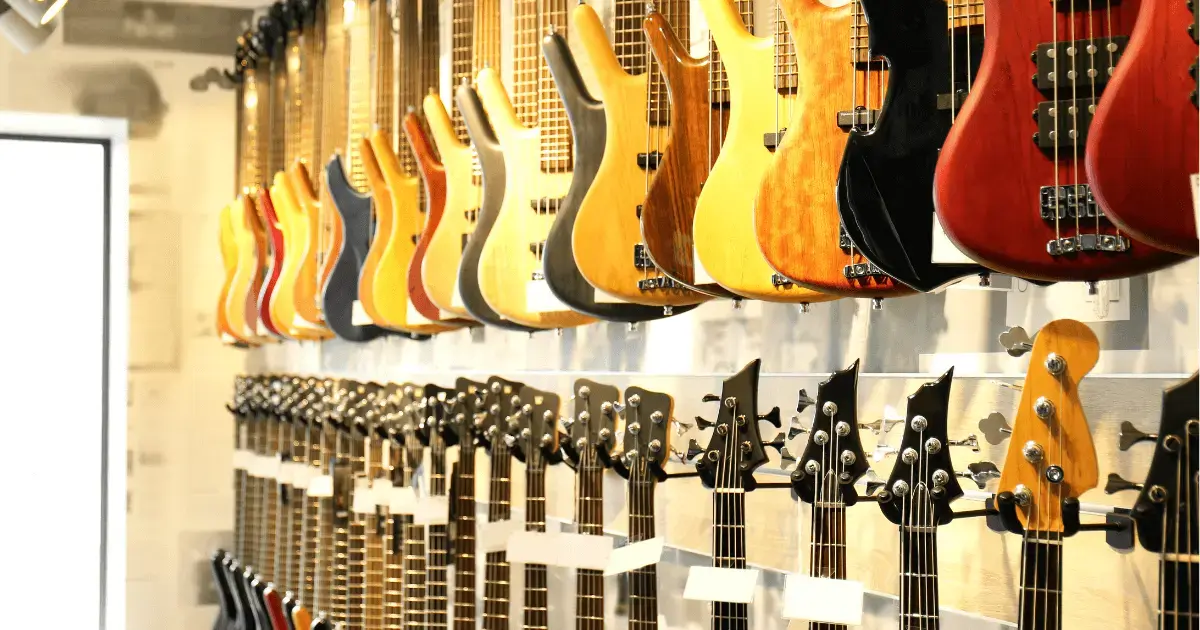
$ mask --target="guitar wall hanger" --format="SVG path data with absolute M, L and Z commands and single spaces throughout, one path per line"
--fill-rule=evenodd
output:
M 1110 546 L 1119 550 L 1129 550 L 1133 548 L 1134 539 L 1133 530 L 1133 522 L 1129 515 L 1131 510 L 1124 508 L 1114 508 L 1105 515 L 1106 519 L 1104 523 L 1080 523 L 1080 516 L 1082 509 L 1081 504 L 1076 498 L 1068 497 L 1061 502 L 1062 514 L 1062 536 L 1069 537 L 1081 532 L 1099 531 L 1108 532 L 1107 541 Z M 1002 492 L 995 496 L 995 511 L 1004 529 L 1011 533 L 1024 536 L 1025 530 L 1020 521 L 1017 512 L 1019 504 L 1015 495 L 1011 492 Z

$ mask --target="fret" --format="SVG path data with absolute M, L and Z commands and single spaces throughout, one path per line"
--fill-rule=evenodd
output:
M 598 455 L 594 449 L 588 449 L 583 455 L 577 470 L 576 520 L 580 534 L 603 535 L 603 469 L 598 460 Z M 576 579 L 576 630 L 602 630 L 604 618 L 604 580 L 602 571 L 578 569 Z
M 526 531 L 546 532 L 546 516 L 545 461 L 538 447 L 534 447 L 527 456 L 526 477 Z M 546 566 L 539 564 L 525 564 L 524 610 L 524 628 L 539 628 L 548 626 L 548 591 Z
M 265 185 L 269 185 L 274 174 L 282 170 L 284 162 L 289 129 L 286 125 L 287 114 L 290 104 L 288 77 L 288 45 L 282 38 L 272 52 L 271 66 L 272 84 L 270 115 L 270 150 L 267 167 Z
M 345 618 L 350 627 L 364 627 L 366 579 L 365 575 L 366 567 L 368 516 L 353 512 L 350 517 L 347 553 L 347 561 Z M 366 442 L 361 436 L 356 436 L 351 440 L 350 460 L 353 479 L 358 480 L 367 478 L 366 471 Z
M 710 34 L 709 39 L 709 58 L 710 62 L 709 77 L 709 84 L 710 100 L 713 105 L 727 106 L 729 102 L 729 87 L 728 78 L 715 43 Z M 737 11 L 742 19 L 743 25 L 752 33 L 754 32 L 753 5 L 753 0 L 736 0 Z
M 350 519 L 348 515 L 340 510 L 346 506 L 338 507 L 335 497 L 327 500 L 331 502 L 333 543 L 330 563 L 332 570 L 332 578 L 330 582 L 330 602 L 328 610 L 330 620 L 336 624 L 347 624 L 349 614 L 349 591 Z M 343 431 L 338 430 L 335 448 L 335 456 L 338 462 L 350 462 L 352 455 L 352 447 L 347 444 L 349 438 Z M 331 474 L 335 475 L 335 494 L 338 490 L 337 476 L 345 473 L 332 469 Z
M 644 459 L 638 459 L 639 464 L 630 471 L 630 481 L 628 489 L 629 521 L 629 542 L 634 543 L 655 538 L 654 505 L 654 494 L 658 480 L 647 470 Z M 630 571 L 627 575 L 630 604 L 628 608 L 629 623 L 631 628 L 657 628 L 658 622 L 657 593 L 657 577 L 656 564 Z
M 387 516 L 385 527 L 385 567 L 384 604 L 384 627 L 388 630 L 397 630 L 404 627 L 405 622 L 404 595 L 404 580 L 403 523 L 399 515 Z
M 263 67 L 257 78 L 257 95 L 259 100 L 257 108 L 256 159 L 255 167 L 257 176 L 251 183 L 254 187 L 262 187 L 270 176 L 272 162 L 271 157 L 273 140 L 272 136 L 273 122 L 273 108 L 274 82 L 270 59 L 262 62 Z
M 321 543 L 320 512 L 320 498 L 306 496 L 304 498 L 304 523 L 305 533 L 301 559 L 303 580 L 300 586 L 302 599 L 310 609 L 316 605 L 315 590 L 318 567 L 317 561 Z M 324 444 L 323 433 L 316 439 L 310 438 L 314 430 L 321 431 L 320 427 L 315 429 L 309 428 L 309 447 L 306 460 L 310 466 L 315 466 L 319 472 L 324 456 Z
M 299 30 L 292 30 L 287 36 L 285 88 L 286 101 L 283 126 L 285 131 L 283 153 L 279 168 L 281 172 L 298 157 L 300 150 L 300 140 L 302 133 L 300 127 L 301 115 L 306 87 L 303 73 L 307 70 L 306 45 Z
M 279 486 L 274 480 L 267 478 L 262 479 L 264 513 L 262 523 L 259 566 L 258 571 L 268 583 L 274 582 L 278 577 L 275 572 L 276 562 L 276 549 L 275 540 L 278 530 L 278 521 L 280 509 Z M 279 441 L 277 432 L 271 430 L 271 426 L 263 426 L 267 433 L 266 446 L 263 455 L 276 457 L 279 449 Z M 266 421 L 273 423 L 278 421 L 273 418 Z
M 322 136 L 320 150 L 315 168 L 319 185 L 323 186 L 324 178 L 323 163 L 336 153 L 344 153 L 347 145 L 347 130 L 344 124 L 348 117 L 346 80 L 348 65 L 344 8 L 344 2 L 325 2 L 325 48 L 323 56 L 322 87 L 325 95 L 320 121 Z M 331 219 L 333 213 L 323 211 L 323 219 Z M 327 247 L 330 240 L 326 237 L 325 242 Z
M 631 74 L 645 73 L 648 54 L 645 35 L 642 30 L 642 24 L 645 16 L 644 3 L 639 0 L 616 0 L 614 4 L 614 34 L 613 39 L 614 51 L 622 69 Z
M 1020 592 L 1020 609 L 1017 626 L 1022 630 L 1060 630 L 1062 626 L 1061 613 L 1061 601 L 1062 575 L 1061 550 L 1062 536 L 1060 532 L 1027 531 L 1022 550 Z
M 1160 562 L 1160 583 L 1158 608 L 1160 615 L 1160 628 L 1195 629 L 1200 626 L 1200 609 L 1197 605 L 1196 591 L 1200 582 L 1200 565 L 1194 560 L 1187 561 L 1164 559 Z
M 388 9 L 389 3 L 382 0 L 375 0 L 372 4 L 372 13 L 371 66 L 374 70 L 374 78 L 371 86 L 373 103 L 371 117 L 375 126 L 389 137 L 393 137 L 397 128 L 395 112 L 396 99 L 395 86 L 396 61 L 395 38 Z
M 332 612 L 333 565 L 336 551 L 335 544 L 334 504 L 332 498 L 317 498 L 317 522 L 319 543 L 314 561 L 314 579 L 319 582 L 320 588 L 315 590 L 315 611 Z M 329 439 L 333 439 L 336 445 L 336 431 L 328 429 L 328 425 L 323 425 L 320 443 L 319 468 L 326 473 L 333 474 L 327 464 L 331 449 L 336 457 L 337 450 L 328 448 Z
M 836 475 L 829 473 L 824 476 L 821 485 L 817 487 L 812 506 L 811 536 L 810 541 L 810 575 L 816 577 L 839 579 L 846 579 L 846 540 L 845 505 L 840 501 L 841 491 Z M 846 630 L 847 626 L 838 624 L 812 623 L 809 630 Z
M 405 538 L 404 545 L 404 618 L 407 627 L 421 626 L 425 621 L 425 575 L 426 571 L 425 548 L 425 526 L 412 524 L 411 517 L 405 517 L 404 534 Z M 411 472 L 407 475 L 411 479 Z
M 304 95 L 301 100 L 299 129 L 299 145 L 296 156 L 311 167 L 321 162 L 321 152 L 318 129 L 320 128 L 321 106 L 323 102 L 322 79 L 325 28 L 324 23 L 324 14 L 318 11 L 313 24 L 305 28 L 302 35 L 305 49 L 301 72 Z
M 426 603 L 425 622 L 427 626 L 434 628 L 444 628 L 447 624 L 448 608 L 449 604 L 446 566 L 450 560 L 450 544 L 448 527 L 444 525 L 431 525 L 427 528 L 427 553 L 428 559 L 426 577 Z M 430 453 L 431 470 L 429 472 L 431 496 L 445 496 L 447 492 L 445 473 L 445 445 L 440 435 L 435 430 L 431 438 Z
M 244 132 L 242 136 L 242 148 L 240 152 L 242 157 L 241 191 L 245 191 L 260 181 L 259 159 L 259 135 L 260 113 L 257 72 L 253 67 L 247 67 L 244 72 L 241 86 L 242 92 L 242 115 L 244 122 Z
M 244 469 L 235 469 L 234 480 L 234 508 L 235 522 L 234 527 L 235 531 L 234 556 L 240 562 L 244 562 L 245 556 L 245 538 L 246 518 L 245 514 L 247 503 L 246 489 L 248 476 Z M 246 421 L 240 413 L 234 416 L 235 428 L 235 438 L 234 449 L 238 450 L 247 448 L 247 430 Z
M 573 148 L 569 122 L 555 83 L 540 49 L 541 37 L 552 30 L 566 37 L 568 27 L 567 0 L 514 0 L 514 75 L 512 95 L 518 119 L 523 125 L 539 128 L 540 160 L 542 171 L 549 173 L 565 173 L 571 170 Z
M 474 630 L 476 617 L 476 594 L 475 513 L 476 509 L 474 476 L 475 460 L 475 445 L 468 441 L 460 446 L 460 458 L 456 472 L 457 478 L 454 485 L 457 495 L 453 499 L 456 505 L 455 514 L 456 535 L 453 541 L 454 564 L 455 569 L 454 602 L 454 626 L 456 630 Z

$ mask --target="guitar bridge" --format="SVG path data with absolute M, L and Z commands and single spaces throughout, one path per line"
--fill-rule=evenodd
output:
M 848 255 L 850 254 L 853 248 L 853 244 L 843 225 L 839 224 L 838 245 L 842 252 Z
M 643 279 L 638 281 L 637 286 L 639 290 L 644 292 L 668 289 L 682 289 L 686 287 L 673 279 L 666 276 L 659 276 L 659 277 Z
M 770 151 L 774 152 L 782 141 L 786 132 L 786 128 L 785 128 L 773 133 L 764 133 L 764 146 Z
M 1049 241 L 1047 245 L 1047 252 L 1052 256 L 1069 255 L 1082 252 L 1095 252 L 1120 253 L 1129 251 L 1131 247 L 1131 242 L 1129 238 L 1122 235 L 1098 234 L 1084 234 L 1076 236 L 1060 238 Z
M 844 276 L 848 279 L 875 278 L 881 278 L 886 277 L 886 274 L 872 263 L 857 263 L 844 266 L 843 271 Z
M 794 284 L 791 280 L 777 273 L 773 273 L 771 276 L 772 285 L 777 288 L 791 288 Z

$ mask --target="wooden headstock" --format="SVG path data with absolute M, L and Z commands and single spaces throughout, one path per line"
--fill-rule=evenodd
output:
M 1013 493 L 1016 500 L 1018 518 L 1025 530 L 1056 532 L 1063 531 L 1062 500 L 1076 497 L 1098 484 L 1097 459 L 1090 431 L 1078 394 L 1078 384 L 1099 359 L 1099 344 L 1095 335 L 1085 324 L 1072 320 L 1057 320 L 1046 324 L 1036 336 L 1030 355 L 1030 364 L 1012 429 L 1011 441 L 1001 475 L 999 491 Z
M 479 427 L 480 435 L 489 450 L 493 449 L 496 445 L 504 442 L 504 436 L 510 434 L 516 428 L 514 415 L 521 405 L 519 394 L 525 384 L 495 376 L 488 379 L 484 397 L 483 422 Z M 523 455 L 518 448 L 515 454 L 519 457 Z
M 487 384 L 460 377 L 456 381 L 448 416 L 450 427 L 458 442 L 463 445 L 473 445 L 481 437 L 480 433 L 486 416 L 486 396 Z

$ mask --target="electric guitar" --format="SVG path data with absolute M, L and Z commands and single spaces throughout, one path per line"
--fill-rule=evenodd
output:
M 1018 629 L 1058 630 L 1063 628 L 1061 603 L 1064 533 L 1072 505 L 1076 527 L 1079 495 L 1096 486 L 1098 476 L 1095 449 L 1078 394 L 1078 383 L 1094 367 L 1100 353 L 1097 337 L 1086 325 L 1072 320 L 1057 320 L 1046 324 L 1035 337 L 1028 370 L 1012 429 L 1011 440 L 999 484 L 997 506 L 1008 527 L 1023 534 Z
M 245 303 L 244 296 L 248 293 L 249 274 L 255 254 L 252 239 L 247 238 L 248 234 L 242 214 L 234 210 L 235 201 L 221 210 L 219 239 L 225 275 L 216 306 L 216 330 L 223 343 L 246 346 L 254 346 L 258 343 L 253 332 L 248 330 L 244 318 Z M 244 73 L 246 66 L 246 52 L 244 46 L 239 45 L 235 57 L 234 71 L 228 75 L 234 83 L 237 94 L 236 125 L 237 166 L 235 176 L 239 191 L 246 166 L 245 151 L 247 129 Z
M 538 49 L 541 35 L 552 28 L 565 34 L 567 26 L 567 0 L 515 0 L 513 12 L 515 22 L 514 51 L 516 74 L 511 101 L 495 68 L 483 68 L 477 78 L 480 96 L 503 151 L 506 178 L 503 201 L 481 250 L 478 268 L 479 287 L 486 302 L 504 318 L 532 328 L 565 328 L 591 323 L 594 319 L 571 310 L 554 296 L 546 284 L 543 257 L 545 241 L 557 211 L 570 185 L 573 160 L 569 125 L 565 110 L 557 96 L 548 68 Z
M 912 0 L 902 3 L 862 0 L 862 9 L 867 24 L 868 54 L 888 60 L 883 102 L 870 125 L 850 129 L 838 173 L 837 200 L 841 221 L 851 241 L 861 249 L 868 260 L 888 276 L 920 291 L 930 291 L 966 276 L 988 272 L 976 264 L 934 263 L 935 221 L 932 188 L 938 154 L 956 113 L 969 91 L 972 71 L 978 67 L 983 45 L 982 0 Z
M 558 421 L 561 401 L 557 395 L 526 386 L 521 388 L 519 396 L 519 408 L 514 417 L 518 437 L 513 440 L 512 452 L 525 464 L 526 498 L 525 531 L 546 532 L 546 465 L 562 461 L 559 443 Z M 524 568 L 524 628 L 549 628 L 549 593 L 546 564 L 525 563 Z
M 1182 257 L 1134 240 L 1114 227 L 1094 198 L 1083 162 L 1091 119 L 1090 109 L 1101 96 L 1124 51 L 1140 1 L 1045 4 L 1028 0 L 1011 3 L 983 0 L 986 18 L 984 52 L 971 93 L 949 132 L 935 173 L 935 203 L 941 224 L 958 248 L 985 266 L 1009 274 L 1045 281 L 1095 281 L 1141 274 L 1178 262 Z M 1067 49 L 1078 49 L 1085 54 L 1070 55 Z
M 754 228 L 755 218 L 762 210 L 762 203 L 755 200 L 759 182 L 767 169 L 772 156 L 763 141 L 764 135 L 777 129 L 777 121 L 791 109 L 792 89 L 786 85 L 787 67 L 776 67 L 781 61 L 772 39 L 754 35 L 752 2 L 744 0 L 705 0 L 699 3 L 707 19 L 714 44 L 720 51 L 728 79 L 714 87 L 728 90 L 729 122 L 723 133 L 715 127 L 708 130 L 722 145 L 721 152 L 712 166 L 696 203 L 693 231 L 697 261 L 709 276 L 734 294 L 760 300 L 806 303 L 832 300 L 836 297 L 797 286 L 771 268 L 760 249 Z M 783 31 L 782 20 L 776 19 L 776 31 Z
M 759 247 L 769 263 L 783 277 L 811 289 L 844 296 L 880 298 L 914 293 L 871 265 L 841 223 L 835 194 L 846 131 L 873 128 L 887 79 L 883 62 L 872 59 L 867 48 L 867 23 L 858 0 L 832 8 L 816 0 L 785 0 L 780 5 L 789 35 L 786 41 L 777 37 L 781 50 L 776 50 L 795 77 L 795 84 L 777 83 L 776 91 L 794 90 L 797 99 L 779 115 L 779 121 L 762 139 L 773 151 L 758 191 L 754 219 Z
M 1200 143 L 1197 109 L 1197 20 L 1195 3 L 1166 0 L 1143 0 L 1122 58 L 1097 104 L 1087 136 L 1085 163 L 1093 197 L 1114 225 L 1152 246 L 1193 257 L 1200 253 L 1188 177 L 1200 171 L 1199 158 L 1194 148 Z
M 258 64 L 266 66 L 266 77 L 258 92 L 259 103 L 258 114 L 257 178 L 253 181 L 255 205 L 267 258 L 264 278 L 256 302 L 260 320 L 267 331 L 276 337 L 286 339 L 286 329 L 276 322 L 271 307 L 276 286 L 282 270 L 284 257 L 282 236 L 272 200 L 269 193 L 270 179 L 282 150 L 282 135 L 281 104 L 279 85 L 286 80 L 286 75 L 282 70 L 285 64 L 283 57 L 285 49 L 282 3 L 277 2 L 258 23 L 258 29 L 250 40 L 258 53 Z
M 603 25 L 592 7 L 580 3 L 573 12 L 573 20 L 594 66 L 605 104 L 593 97 L 585 84 L 565 38 L 557 33 L 548 34 L 543 41 L 543 52 L 571 124 L 575 160 L 570 187 L 558 211 L 543 252 L 548 284 L 556 296 L 573 309 L 603 319 L 615 321 L 643 321 L 683 312 L 707 298 L 683 287 L 653 268 L 643 251 L 638 213 L 654 165 L 646 161 L 648 137 L 667 133 L 666 129 L 649 129 L 647 66 L 649 57 L 640 28 L 641 4 L 633 0 L 618 0 L 615 5 L 617 54 L 610 45 Z M 644 186 L 629 185 L 641 178 Z

